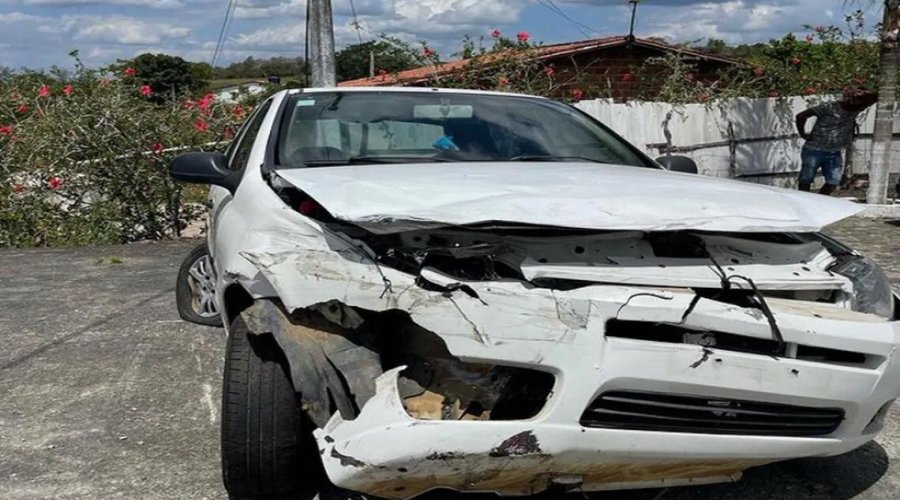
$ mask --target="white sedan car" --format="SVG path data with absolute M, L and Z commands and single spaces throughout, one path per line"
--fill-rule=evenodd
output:
M 409 498 L 436 488 L 520 495 L 552 488 L 590 490 L 641 488 L 733 481 L 747 468 L 791 458 L 842 454 L 873 440 L 900 388 L 900 325 L 895 314 L 897 301 L 882 271 L 870 260 L 819 233 L 822 227 L 855 214 L 860 207 L 827 197 L 683 173 L 697 168 L 686 157 L 652 160 L 585 113 L 546 98 L 450 89 L 302 89 L 280 92 L 256 108 L 226 154 L 192 153 L 174 160 L 170 173 L 179 181 L 212 184 L 209 247 L 215 271 L 217 305 L 229 334 L 223 393 L 222 454 L 225 485 L 234 498 L 296 494 L 323 469 L 334 485 L 378 497 Z

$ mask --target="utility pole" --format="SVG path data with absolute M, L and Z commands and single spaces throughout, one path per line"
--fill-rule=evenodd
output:
M 638 7 L 640 0 L 627 0 L 631 8 L 631 13 L 629 33 L 627 37 L 627 43 L 629 47 L 632 45 L 635 40 L 634 32 L 636 16 Z
M 888 182 L 891 164 L 891 148 L 893 136 L 893 118 L 896 100 L 898 61 L 898 35 L 900 28 L 900 0 L 885 0 L 881 39 L 878 96 L 872 147 L 872 161 L 869 171 L 869 185 L 867 193 L 867 204 L 883 204 L 887 202 Z
M 309 59 L 308 63 L 311 68 L 311 87 L 336 87 L 335 43 L 334 39 L 333 16 L 331 0 L 308 0 L 308 9 L 307 26 Z

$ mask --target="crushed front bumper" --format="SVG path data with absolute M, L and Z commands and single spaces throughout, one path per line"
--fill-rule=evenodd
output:
M 514 421 L 429 421 L 413 419 L 406 411 L 396 383 L 402 367 L 386 372 L 377 381 L 376 392 L 354 420 L 344 420 L 337 413 L 316 436 L 328 476 L 338 486 L 387 498 L 409 498 L 436 488 L 518 495 L 537 493 L 553 485 L 576 487 L 585 491 L 713 483 L 737 480 L 746 468 L 787 459 L 842 454 L 865 444 L 879 432 L 878 411 L 899 395 L 900 372 L 895 353 L 900 335 L 898 323 L 868 320 L 857 314 L 832 307 L 807 309 L 786 304 L 773 306 L 786 342 L 866 353 L 866 363 L 820 362 L 688 345 L 641 341 L 585 332 L 553 339 L 495 338 L 489 343 L 454 335 L 445 337 L 452 352 L 463 359 L 529 367 L 552 372 L 557 381 L 545 407 L 534 419 Z M 586 427 L 579 423 L 587 407 L 602 393 L 622 390 L 698 396 L 842 410 L 844 418 L 831 434 L 813 437 L 672 432 Z M 608 318 L 667 321 L 682 314 L 691 299 L 689 294 L 634 295 L 602 308 Z M 765 322 L 743 309 L 701 300 L 686 324 L 760 337 L 769 334 Z

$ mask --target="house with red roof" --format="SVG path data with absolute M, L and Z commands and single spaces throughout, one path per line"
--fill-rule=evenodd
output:
M 573 42 L 539 46 L 522 53 L 529 61 L 541 63 L 546 67 L 552 67 L 555 80 L 561 82 L 560 93 L 565 93 L 577 87 L 588 90 L 588 97 L 627 100 L 637 97 L 641 91 L 646 91 L 648 83 L 640 78 L 640 70 L 649 59 L 662 57 L 671 54 L 677 54 L 695 67 L 691 76 L 699 81 L 715 81 L 723 71 L 742 64 L 732 59 L 666 43 L 657 39 L 638 38 L 629 36 L 616 36 Z M 384 74 L 373 77 L 340 82 L 339 86 L 345 87 L 362 86 L 442 86 L 442 80 L 454 77 L 472 64 L 490 64 L 492 58 L 503 57 L 495 53 L 474 58 L 457 60 L 408 70 L 393 74 Z

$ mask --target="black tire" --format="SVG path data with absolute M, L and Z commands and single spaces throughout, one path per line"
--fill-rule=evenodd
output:
M 231 324 L 230 334 L 227 342 L 222 404 L 221 451 L 223 479 L 230 498 L 248 499 L 271 498 L 296 498 L 304 496 L 315 486 L 321 470 L 321 463 L 307 422 L 301 410 L 300 400 L 291 383 L 286 359 L 271 334 L 258 335 L 250 333 L 239 315 Z
M 211 316 L 200 311 L 196 289 L 199 285 L 195 283 L 192 288 L 190 270 L 201 259 L 206 258 L 209 254 L 207 243 L 203 243 L 194 248 L 183 261 L 178 273 L 176 285 L 176 303 L 179 316 L 186 321 L 202 325 L 219 327 L 223 326 L 221 315 L 217 313 Z

